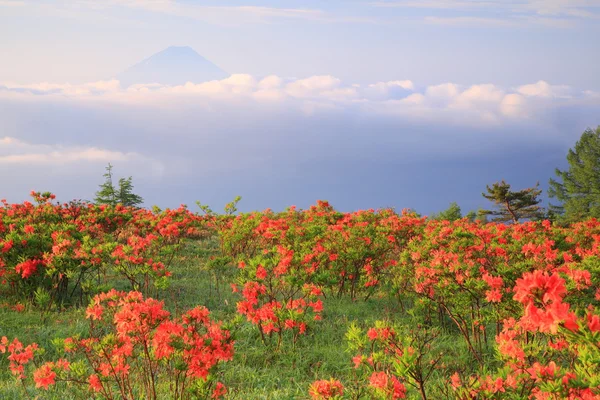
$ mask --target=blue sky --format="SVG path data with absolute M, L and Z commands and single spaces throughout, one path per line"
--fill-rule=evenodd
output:
M 543 187 L 585 128 L 600 125 L 600 0 L 514 0 L 266 1 L 86 0 L 56 1 L 0 0 L 0 174 L 6 183 L 1 196 L 21 201 L 31 189 L 53 190 L 62 198 L 92 198 L 107 161 L 113 162 L 117 174 L 133 175 L 136 187 L 148 203 L 172 206 L 201 200 L 218 206 L 240 193 L 245 209 L 280 208 L 293 204 L 304 207 L 323 197 L 344 209 L 390 206 L 411 207 L 426 213 L 445 208 L 450 201 L 458 201 L 465 211 L 486 205 L 480 194 L 487 184 L 504 178 L 516 187 L 532 186 L 538 179 Z M 171 87 L 158 83 L 137 88 L 125 88 L 112 78 L 128 67 L 172 45 L 189 46 L 233 76 L 220 82 Z
M 399 75 L 423 84 L 446 82 L 516 85 L 542 80 L 600 90 L 600 77 L 594 71 L 600 60 L 596 37 L 600 36 L 600 2 L 572 0 L 467 1 L 463 0 L 361 1 L 256 1 L 92 0 L 49 1 L 3 0 L 0 5 L 0 49 L 5 56 L 1 71 L 5 79 L 26 83 L 42 80 L 71 83 L 107 79 L 132 64 L 171 45 L 188 45 L 229 72 L 302 77 L 327 74 L 357 82 L 398 79 Z

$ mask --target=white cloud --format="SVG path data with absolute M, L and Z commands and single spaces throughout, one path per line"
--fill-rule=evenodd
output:
M 571 89 L 567 86 L 563 85 L 551 85 L 544 81 L 541 80 L 536 83 L 532 84 L 523 85 L 517 88 L 517 92 L 523 95 L 531 97 L 549 97 L 566 98 L 570 97 L 570 93 Z
M 503 27 L 509 27 L 518 25 L 518 21 L 507 19 L 483 17 L 462 16 L 456 17 L 425 16 L 424 21 L 427 23 L 439 25 L 457 26 L 470 25 L 496 26 Z
M 41 2 L 30 0 L 22 0 L 15 2 L 8 0 L 0 0 L 0 6 L 25 5 L 31 9 L 39 11 L 46 15 L 52 14 L 75 18 L 79 15 L 93 15 L 89 13 L 96 13 L 98 18 L 103 18 L 102 12 L 121 7 L 184 18 L 188 18 L 208 23 L 226 26 L 235 26 L 245 24 L 268 23 L 280 19 L 287 19 L 306 20 L 319 22 L 370 23 L 374 20 L 362 16 L 340 15 L 329 13 L 320 9 L 255 6 L 233 6 L 221 5 L 209 6 L 187 1 L 171 0 L 60 0 L 49 2 Z
M 500 88 L 491 84 L 484 84 L 480 85 L 474 85 L 454 96 L 453 100 L 447 107 L 457 111 L 465 111 L 475 115 L 480 119 L 489 123 L 497 123 L 504 114 L 501 107 L 505 92 Z
M 136 152 L 129 152 L 113 151 L 97 147 L 75 146 L 36 144 L 28 142 L 12 137 L 4 137 L 0 139 L 0 165 L 19 165 L 30 166 L 34 165 L 61 166 L 84 163 L 93 163 L 106 164 L 110 162 L 131 163 L 142 163 L 152 167 L 155 171 L 159 171 L 163 169 L 161 164 L 142 155 Z
M 526 100 L 522 95 L 513 93 L 511 94 L 507 94 L 502 100 L 500 104 L 500 109 L 503 114 L 509 117 L 527 117 Z
M 496 103 L 501 100 L 505 92 L 493 84 L 482 84 L 480 85 L 474 85 L 462 92 L 457 96 L 456 103 L 464 103 L 466 104 L 480 102 L 487 102 Z
M 172 0 L 114 0 L 106 2 L 95 0 L 89 0 L 84 2 L 95 7 L 99 5 L 112 6 L 117 5 L 135 8 L 145 9 L 150 11 L 194 18 L 204 20 L 208 17 L 218 17 L 220 13 L 227 13 L 232 17 L 243 16 L 246 18 L 304 18 L 311 19 L 322 18 L 326 15 L 323 11 L 314 9 L 304 9 L 280 8 L 257 6 L 205 6 Z
M 43 93 L 47 94 L 58 93 L 63 94 L 68 96 L 87 95 L 101 94 L 110 92 L 117 93 L 121 88 L 118 80 L 110 80 L 108 81 L 99 81 L 77 85 L 73 85 L 68 83 L 64 84 L 60 84 L 44 82 L 40 83 L 28 84 L 23 85 L 10 82 L 4 83 L 0 83 L 0 90 L 2 86 L 10 90 Z
M 587 90 L 583 92 L 585 96 L 592 98 L 600 98 L 600 92 L 589 90 Z
M 387 82 L 387 86 L 390 87 L 399 87 L 408 90 L 414 90 L 414 85 L 412 81 L 408 80 L 403 80 L 401 81 L 391 81 Z
M 519 5 L 524 9 L 529 9 L 541 15 L 565 15 L 585 18 L 598 16 L 597 15 L 585 9 L 600 7 L 600 1 L 596 0 L 529 0 Z
M 324 92 L 331 92 L 340 86 L 341 82 L 342 81 L 332 76 L 327 75 L 325 76 L 315 76 L 304 79 L 299 79 L 287 84 L 285 90 L 290 96 L 301 98 L 308 97 L 315 97 Z
M 275 75 L 271 75 L 264 78 L 260 81 L 258 85 L 260 89 L 266 90 L 269 89 L 277 89 L 281 87 L 283 83 L 283 79 Z
M 520 148 L 539 149 L 532 157 L 545 153 L 539 143 L 558 149 L 559 159 L 587 126 L 597 126 L 600 113 L 600 97 L 597 93 L 569 88 L 566 96 L 551 83 L 506 87 L 489 83 L 466 85 L 449 82 L 427 86 L 405 80 L 355 84 L 328 75 L 295 79 L 272 76 L 258 78 L 244 74 L 237 74 L 225 80 L 172 87 L 158 84 L 138 85 L 125 89 L 113 81 L 79 85 L 32 85 L 0 84 L 0 172 L 4 185 L 2 196 L 17 198 L 32 189 L 53 191 L 62 199 L 93 198 L 107 162 L 113 163 L 117 176 L 134 176 L 135 190 L 151 204 L 174 206 L 208 198 L 216 206 L 238 194 L 244 195 L 245 201 L 258 198 L 249 208 L 290 204 L 291 200 L 273 200 L 280 195 L 297 196 L 299 192 L 312 200 L 337 191 L 341 182 L 354 189 L 359 181 L 372 182 L 372 190 L 356 189 L 360 192 L 375 192 L 412 162 L 419 163 L 414 169 L 431 171 L 438 177 L 437 167 L 448 173 L 434 183 L 444 185 L 451 176 L 464 176 L 440 166 L 441 160 L 456 160 L 459 164 L 470 157 L 495 157 L 505 153 L 506 162 L 484 179 L 492 179 L 517 158 L 512 152 L 517 141 Z M 406 182 L 403 187 L 432 181 L 425 178 Z M 339 198 L 352 198 L 352 191 L 338 192 Z M 460 171 L 472 170 L 472 164 L 461 165 Z M 392 175 L 377 179 L 385 169 Z M 397 198 L 396 191 L 384 200 Z
M 452 83 L 445 83 L 443 84 L 428 86 L 425 91 L 425 95 L 428 103 L 432 105 L 439 106 L 446 106 L 452 103 L 461 92 L 459 85 Z
M 552 84 L 542 81 L 513 88 L 505 88 L 492 84 L 465 86 L 453 83 L 445 83 L 427 86 L 419 91 L 411 80 L 398 80 L 364 85 L 345 83 L 333 76 L 327 75 L 296 79 L 286 79 L 273 75 L 259 79 L 247 74 L 235 74 L 224 80 L 173 86 L 157 84 L 133 85 L 124 90 L 117 81 L 102 81 L 80 85 L 40 84 L 19 85 L 12 83 L 0 84 L 0 97 L 30 101 L 52 101 L 57 98 L 63 101 L 74 101 L 81 106 L 88 104 L 92 107 L 99 102 L 153 107 L 164 110 L 192 106 L 196 108 L 215 111 L 222 107 L 236 109 L 259 107 L 263 104 L 291 111 L 298 110 L 310 115 L 333 110 L 350 110 L 354 113 L 389 114 L 401 115 L 412 120 L 433 118 L 438 121 L 448 120 L 465 125 L 474 125 L 491 122 L 500 123 L 505 118 L 534 118 L 549 110 L 571 104 L 597 104 L 600 98 L 591 91 L 578 91 L 568 86 Z
M 21 7 L 26 5 L 24 1 L 14 0 L 0 0 L 0 7 Z
M 164 92 L 187 94 L 193 93 L 197 94 L 214 95 L 237 95 L 250 93 L 256 89 L 257 84 L 256 80 L 253 76 L 246 74 L 234 74 L 225 79 L 206 82 L 196 84 L 188 81 L 185 85 L 171 87 L 169 86 L 158 86 L 152 85 L 148 86 L 142 85 L 137 85 L 138 90 L 143 88 L 154 89 Z
M 415 93 L 408 96 L 400 101 L 404 104 L 413 105 L 421 105 L 425 103 L 426 97 L 423 95 L 419 93 Z
M 586 19 L 600 19 L 600 0 L 505 0 L 501 1 L 493 0 L 425 0 L 421 1 L 407 0 L 398 0 L 394 1 L 379 1 L 371 3 L 375 7 L 415 8 L 429 10 L 438 14 L 423 17 L 426 23 L 461 26 L 466 25 L 478 25 L 504 27 L 521 26 L 534 24 L 552 27 L 575 27 L 577 20 Z
M 487 9 L 500 10 L 504 10 L 513 13 L 522 13 L 526 11 L 542 15 L 570 15 L 588 17 L 591 13 L 585 11 L 590 8 L 600 8 L 600 0 L 504 0 L 500 1 L 496 0 L 426 0 L 419 1 L 409 0 L 394 0 L 392 1 L 382 1 L 372 2 L 371 4 L 378 7 L 411 8 L 448 10 L 483 10 Z
M 367 98 L 374 99 L 383 99 L 392 96 L 400 95 L 404 98 L 408 92 L 414 91 L 415 87 L 412 81 L 408 80 L 395 80 L 397 81 L 379 82 L 369 85 L 361 90 L 362 95 Z M 356 87 L 360 89 L 360 85 Z

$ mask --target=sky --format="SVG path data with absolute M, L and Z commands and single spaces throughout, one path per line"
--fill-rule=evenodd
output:
M 149 206 L 175 207 L 200 201 L 217 209 L 241 194 L 240 210 L 281 209 L 291 205 L 305 208 L 323 198 L 343 210 L 385 207 L 412 208 L 424 214 L 440 211 L 456 200 L 464 211 L 488 206 L 481 195 L 486 185 L 504 179 L 518 189 L 540 184 L 544 190 L 556 167 L 566 168 L 565 155 L 586 128 L 600 126 L 600 0 L 468 0 L 310 1 L 70 0 L 0 0 L 0 176 L 3 182 L 1 197 L 22 202 L 31 190 L 50 190 L 62 200 L 93 198 L 108 162 L 113 163 L 116 176 L 132 176 L 135 188 Z M 231 75 L 223 80 L 172 85 L 162 82 L 146 82 L 128 87 L 117 80 L 123 70 L 171 46 L 188 46 Z

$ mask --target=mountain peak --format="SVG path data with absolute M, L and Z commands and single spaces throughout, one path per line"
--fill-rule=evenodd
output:
M 200 55 L 192 48 L 188 46 L 171 46 L 132 66 L 117 76 L 123 87 L 127 87 L 134 84 L 145 84 L 156 83 L 173 86 L 185 84 L 187 82 L 199 83 L 214 80 L 226 79 L 230 75 L 214 64 Z
M 188 53 L 200 56 L 199 55 L 199 54 L 189 46 L 170 46 L 160 52 L 155 54 L 155 55 L 165 53 L 179 53 L 181 54 Z

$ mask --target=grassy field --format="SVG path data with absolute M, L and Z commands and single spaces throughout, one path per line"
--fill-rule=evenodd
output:
M 283 346 L 278 350 L 274 344 L 263 344 L 257 329 L 237 316 L 236 306 L 239 296 L 233 293 L 227 283 L 221 283 L 218 292 L 213 278 L 204 267 L 209 257 L 215 253 L 212 241 L 189 242 L 182 255 L 178 257 L 172 268 L 173 275 L 170 287 L 157 295 L 172 313 L 178 314 L 197 305 L 203 305 L 210 309 L 214 318 L 229 323 L 236 342 L 234 360 L 220 365 L 219 378 L 228 388 L 228 398 L 245 400 L 262 399 L 305 399 L 310 382 L 331 377 L 343 380 L 351 378 L 354 371 L 351 360 L 353 354 L 347 350 L 345 335 L 350 324 L 354 322 L 362 327 L 372 326 L 375 320 L 387 319 L 398 322 L 411 318 L 402 312 L 399 303 L 374 296 L 367 301 L 344 298 L 325 299 L 324 304 L 323 320 L 299 339 L 296 344 Z M 41 358 L 54 359 L 60 356 L 51 341 L 56 337 L 64 338 L 77 334 L 84 336 L 88 325 L 83 308 L 61 312 L 53 311 L 45 314 L 30 307 L 21 312 L 14 311 L 9 305 L 14 304 L 11 299 L 4 297 L 5 306 L 0 309 L 0 336 L 17 337 L 24 343 L 36 342 L 48 352 Z M 9 373 L 7 359 L 2 356 L 0 363 L 0 399 L 21 399 L 27 397 L 21 384 Z M 468 353 L 462 344 L 452 332 L 446 332 L 446 364 L 461 359 L 463 364 Z M 31 386 L 27 388 L 30 398 L 49 399 L 64 399 L 65 383 L 59 383 L 46 392 Z M 446 382 L 434 376 L 430 385 L 431 398 L 441 398 Z M 114 282 L 116 289 L 128 289 L 126 282 Z M 409 397 L 420 397 L 414 389 L 409 388 Z M 88 397 L 90 392 L 81 392 L 82 399 Z

